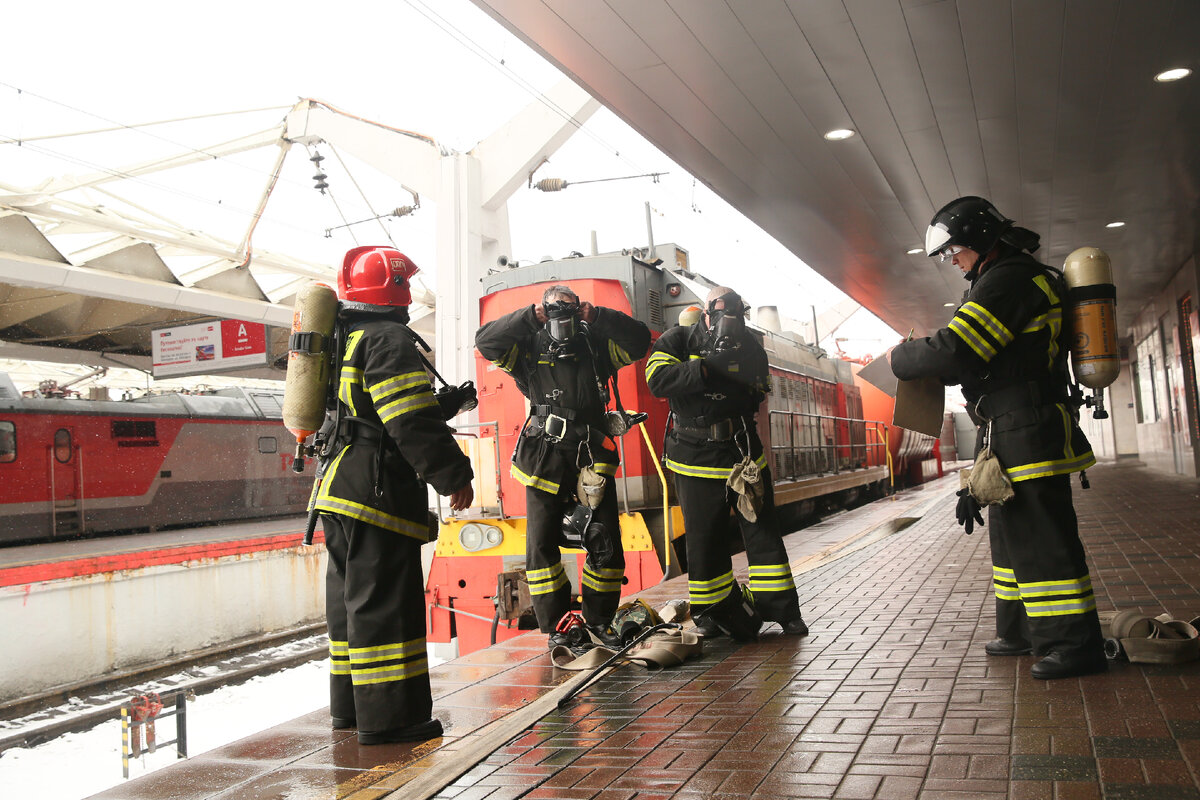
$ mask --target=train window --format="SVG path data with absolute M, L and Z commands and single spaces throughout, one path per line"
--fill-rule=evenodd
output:
M 8 463 L 16 460 L 17 452 L 17 446 L 15 424 L 11 422 L 4 421 L 0 421 L 0 463 Z
M 55 459 L 60 463 L 66 463 L 70 461 L 72 453 L 72 438 L 70 432 L 65 429 L 60 429 L 55 432 L 53 449 Z
M 278 445 L 276 437 L 258 437 L 258 452 L 265 454 L 272 454 L 278 452 Z

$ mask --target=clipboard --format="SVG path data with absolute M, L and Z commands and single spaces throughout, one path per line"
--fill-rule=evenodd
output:
M 898 380 L 892 370 L 889 360 L 885 357 L 879 357 L 870 362 L 858 371 L 857 376 L 891 397 L 896 398 Z
M 898 380 L 895 395 L 895 403 L 893 415 L 893 424 L 899 427 L 926 434 L 936 438 L 940 437 L 944 418 L 945 396 L 945 387 L 938 378 L 927 377 L 911 380 Z

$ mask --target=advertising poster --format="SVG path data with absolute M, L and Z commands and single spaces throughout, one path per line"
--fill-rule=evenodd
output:
M 211 374 L 250 367 L 264 366 L 267 362 L 265 324 L 237 320 L 222 320 L 204 323 L 152 330 L 153 378 L 159 378 Z

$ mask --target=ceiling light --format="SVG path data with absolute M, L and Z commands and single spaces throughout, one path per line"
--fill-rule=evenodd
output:
M 824 139 L 832 141 L 838 141 L 847 139 L 852 137 L 856 134 L 853 130 L 845 129 L 833 129 L 824 134 Z
M 1192 71 L 1187 68 L 1174 68 L 1161 72 L 1155 76 L 1154 80 L 1158 82 L 1172 82 L 1189 76 Z
M 1123 227 L 1126 223 L 1123 221 L 1114 221 L 1109 223 L 1104 227 L 1109 228 L 1116 228 Z
M 924 252 L 923 248 L 917 248 L 909 249 L 906 254 L 919 254 Z
M 957 304 L 950 302 L 948 302 L 943 304 L 943 306 L 949 308 L 949 307 L 953 307 Z

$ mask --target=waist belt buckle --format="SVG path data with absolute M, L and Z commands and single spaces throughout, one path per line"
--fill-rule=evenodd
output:
M 723 441 L 732 438 L 734 430 L 732 419 L 727 419 L 720 422 L 712 424 L 709 428 L 709 438 L 715 441 Z
M 566 436 L 568 427 L 568 422 L 564 417 L 554 414 L 548 414 L 543 425 L 546 438 L 552 442 L 559 442 Z

